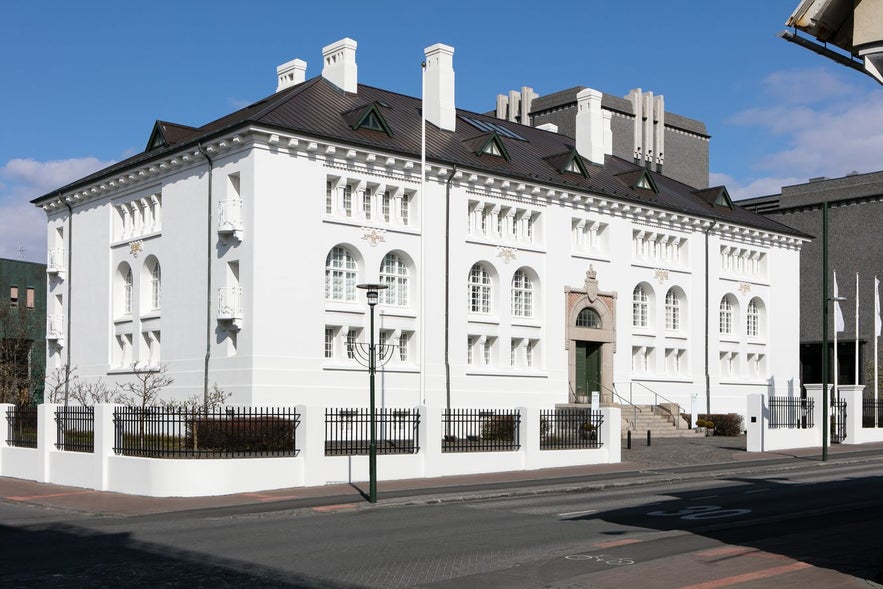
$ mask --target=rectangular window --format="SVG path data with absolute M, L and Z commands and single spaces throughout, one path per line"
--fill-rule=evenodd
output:
M 474 365 L 474 349 L 476 341 L 476 336 L 467 336 L 467 365 Z
M 410 195 L 406 193 L 402 195 L 400 203 L 400 220 L 403 225 L 409 225 L 409 217 Z
M 325 359 L 330 359 L 334 357 L 334 337 L 335 329 L 332 327 L 325 327 L 324 355 Z
M 498 236 L 502 237 L 503 235 L 503 217 L 500 213 L 496 217 L 496 232 Z
M 482 235 L 487 235 L 488 231 L 487 221 L 488 215 L 487 211 L 484 207 L 480 213 L 480 226 Z
M 533 240 L 533 234 L 534 216 L 528 216 L 526 223 L 526 236 L 529 242 Z
M 406 332 L 402 332 L 399 337 L 398 348 L 399 346 L 399 362 L 407 362 L 409 358 L 409 347 L 410 333 Z
M 328 180 L 326 183 L 326 193 L 325 210 L 326 214 L 332 214 L 333 210 L 333 189 L 334 189 L 332 181 Z
M 19 295 L 17 286 L 10 286 L 10 307 L 18 307 L 18 301 Z
M 34 288 L 26 288 L 26 304 L 27 308 L 33 310 L 35 307 L 35 292 Z
M 526 355 L 525 359 L 527 367 L 533 367 L 536 353 L 536 349 L 539 343 L 539 340 L 529 340 L 528 344 L 525 350 Z
M 483 359 L 485 365 L 491 365 L 493 357 L 493 350 L 494 338 L 486 337 L 484 341 L 483 348 Z
M 346 335 L 346 351 L 348 359 L 355 359 L 356 355 L 356 351 L 355 348 L 357 344 L 358 330 L 350 328 Z
M 352 217 L 352 186 L 347 184 L 344 188 L 343 197 L 343 205 L 344 213 L 346 217 Z
M 362 200 L 362 205 L 365 219 L 369 221 L 372 217 L 372 191 L 370 188 L 366 188 L 363 193 Z
M 520 340 L 512 339 L 510 341 L 510 365 L 514 367 L 517 363 L 517 351 Z
M 383 195 L 382 202 L 382 211 L 383 219 L 386 223 L 390 221 L 390 213 L 391 197 L 389 191 L 385 191 Z
M 514 215 L 510 216 L 511 224 L 511 234 L 513 239 L 517 241 L 518 227 L 518 218 Z

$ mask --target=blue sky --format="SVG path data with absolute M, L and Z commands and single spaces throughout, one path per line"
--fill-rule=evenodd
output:
M 358 41 L 359 82 L 415 96 L 420 94 L 420 67 L 424 48 L 439 41 L 454 47 L 457 107 L 484 112 L 494 108 L 496 94 L 530 85 L 541 95 L 582 84 L 621 97 L 636 86 L 665 96 L 667 110 L 706 122 L 711 137 L 711 184 L 726 184 L 735 198 L 779 192 L 781 186 L 820 176 L 834 177 L 883 169 L 883 90 L 871 79 L 776 37 L 799 0 L 748 0 L 738 3 L 677 0 L 594 1 L 556 5 L 514 0 L 505 3 L 390 1 L 154 1 L 148 3 L 32 0 L 5 5 L 0 50 L 0 120 L 4 134 L 0 147 L 0 257 L 45 261 L 44 215 L 27 201 L 99 168 L 143 150 L 155 119 L 199 126 L 275 91 L 275 66 L 298 57 L 308 62 L 308 78 L 321 73 L 321 47 L 347 36 Z

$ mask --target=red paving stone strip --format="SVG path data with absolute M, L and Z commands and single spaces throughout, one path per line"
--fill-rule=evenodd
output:
M 591 545 L 594 548 L 609 548 L 627 545 L 643 542 L 647 540 L 634 538 L 632 539 L 627 539 L 617 540 L 599 543 Z
M 13 501 L 17 501 L 24 502 L 50 498 L 64 497 L 68 496 L 90 494 L 97 493 L 93 490 L 85 490 L 81 491 L 35 495 L 21 496 L 7 496 L 3 498 Z
M 797 562 L 790 564 L 771 568 L 722 578 L 686 586 L 683 586 L 678 589 L 717 589 L 723 587 L 765 579 L 797 571 L 808 568 L 812 568 L 812 565 L 801 562 Z
M 329 512 L 342 510 L 349 509 L 353 509 L 357 507 L 357 505 L 353 503 L 349 503 L 345 504 L 338 504 L 334 505 L 320 506 L 312 508 L 313 511 L 320 512 Z

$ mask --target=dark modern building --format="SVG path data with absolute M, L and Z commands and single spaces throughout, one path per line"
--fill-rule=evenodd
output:
M 883 252 L 877 243 L 883 217 L 883 171 L 866 174 L 852 174 L 836 179 L 818 178 L 803 184 L 783 187 L 782 193 L 739 201 L 741 206 L 771 218 L 816 238 L 802 247 L 800 259 L 800 329 L 802 382 L 821 382 L 822 313 L 823 307 L 822 285 L 823 217 L 823 203 L 828 202 L 828 247 L 829 269 L 836 272 L 840 296 L 846 299 L 841 304 L 845 325 L 844 331 L 838 334 L 838 377 L 841 384 L 863 384 L 872 382 L 874 339 L 874 276 L 883 277 Z M 856 339 L 855 310 L 857 272 L 859 276 L 858 383 L 855 383 Z M 833 340 L 833 307 L 828 337 Z
M 0 402 L 14 402 L 41 401 L 44 389 L 46 310 L 46 265 L 18 260 L 0 259 Z

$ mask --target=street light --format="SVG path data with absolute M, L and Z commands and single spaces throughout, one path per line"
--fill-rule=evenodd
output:
M 384 284 L 366 283 L 357 285 L 358 288 L 366 291 L 367 300 L 370 308 L 370 329 L 369 344 L 367 356 L 367 366 L 369 371 L 370 393 L 370 431 L 369 454 L 369 503 L 377 503 L 377 492 L 376 488 L 377 478 L 376 460 L 377 456 L 375 406 L 375 374 L 377 362 L 377 358 L 374 335 L 374 308 L 378 302 L 379 296 L 379 291 L 389 287 Z

